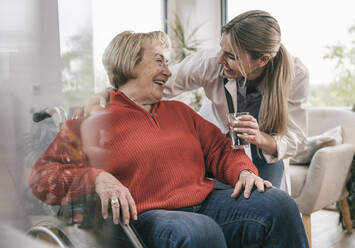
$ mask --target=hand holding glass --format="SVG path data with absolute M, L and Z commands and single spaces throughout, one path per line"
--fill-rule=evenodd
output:
M 243 115 L 247 115 L 250 113 L 246 112 L 239 112 L 237 113 L 231 113 L 227 114 L 228 121 L 229 125 L 229 131 L 231 139 L 232 147 L 234 149 L 238 149 L 245 148 L 249 147 L 249 142 L 248 144 L 245 140 L 238 137 L 238 134 L 243 134 L 238 132 L 237 131 L 237 127 L 235 127 L 235 125 L 238 121 L 238 118 Z

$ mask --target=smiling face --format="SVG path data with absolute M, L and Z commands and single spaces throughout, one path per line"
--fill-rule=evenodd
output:
M 164 48 L 159 42 L 154 40 L 146 39 L 143 43 L 143 55 L 141 61 L 135 66 L 134 71 L 135 78 L 128 81 L 126 85 L 129 91 L 129 95 L 141 104 L 152 104 L 160 101 L 163 96 L 163 90 L 168 79 L 171 75 L 168 65 L 167 54 L 168 50 Z
M 244 50 L 243 48 L 233 49 L 230 40 L 230 35 L 227 33 L 223 33 L 221 37 L 220 46 L 221 46 L 220 53 L 218 59 L 218 63 L 223 65 L 224 72 L 224 76 L 230 79 L 237 78 L 245 77 L 250 80 L 257 78 L 261 74 L 263 70 L 264 64 L 261 59 L 252 59 L 249 53 Z

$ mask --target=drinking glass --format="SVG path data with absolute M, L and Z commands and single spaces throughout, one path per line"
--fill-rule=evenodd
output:
M 249 147 L 249 143 L 248 143 L 243 139 L 238 137 L 237 135 L 240 134 L 246 134 L 244 133 L 237 132 L 237 127 L 233 127 L 233 124 L 236 124 L 238 121 L 238 117 L 242 116 L 243 115 L 247 115 L 250 113 L 248 112 L 238 112 L 236 113 L 228 113 L 227 116 L 229 125 L 229 130 L 231 141 L 231 145 L 233 149 L 240 149 Z

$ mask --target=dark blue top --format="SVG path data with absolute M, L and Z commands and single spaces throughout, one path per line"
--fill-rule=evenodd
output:
M 237 112 L 247 112 L 251 115 L 258 121 L 259 112 L 262 100 L 262 80 L 254 87 L 249 87 L 244 83 L 244 79 L 242 78 L 236 80 L 237 86 Z M 263 155 L 261 149 L 259 152 L 260 156 L 258 155 L 256 146 L 252 144 L 250 146 L 253 163 L 258 167 L 259 174 L 263 179 L 271 181 L 273 185 L 279 188 L 280 186 L 283 173 L 283 163 L 284 162 L 280 161 L 270 164 L 267 163 Z
M 244 79 L 242 78 L 236 80 L 237 84 L 237 112 L 250 112 L 248 113 L 254 117 L 254 118 L 258 120 L 258 117 L 262 99 L 261 88 L 261 83 L 258 84 L 257 87 L 247 87 L 246 83 L 245 85 L 244 83 Z

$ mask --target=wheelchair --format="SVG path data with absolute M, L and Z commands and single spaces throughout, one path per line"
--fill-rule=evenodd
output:
M 101 216 L 101 205 L 100 200 L 97 195 L 85 197 L 85 201 L 67 203 L 67 205 L 55 206 L 49 206 L 37 199 L 31 199 L 37 203 L 33 207 L 36 211 L 29 211 L 28 218 L 31 226 L 26 233 L 36 239 L 43 241 L 60 248 L 103 247 L 111 247 L 112 245 L 99 230 L 103 220 Z M 47 108 L 33 114 L 34 128 L 31 132 L 35 134 L 31 138 L 42 144 L 35 146 L 37 150 L 34 154 L 31 153 L 28 160 L 33 163 L 47 148 L 58 132 L 61 126 L 67 118 L 66 112 L 61 107 L 55 107 L 51 108 Z M 120 243 L 114 243 L 114 247 L 135 248 L 142 248 L 146 247 L 132 226 L 123 224 L 121 220 L 119 224 L 120 233 L 116 233 Z

